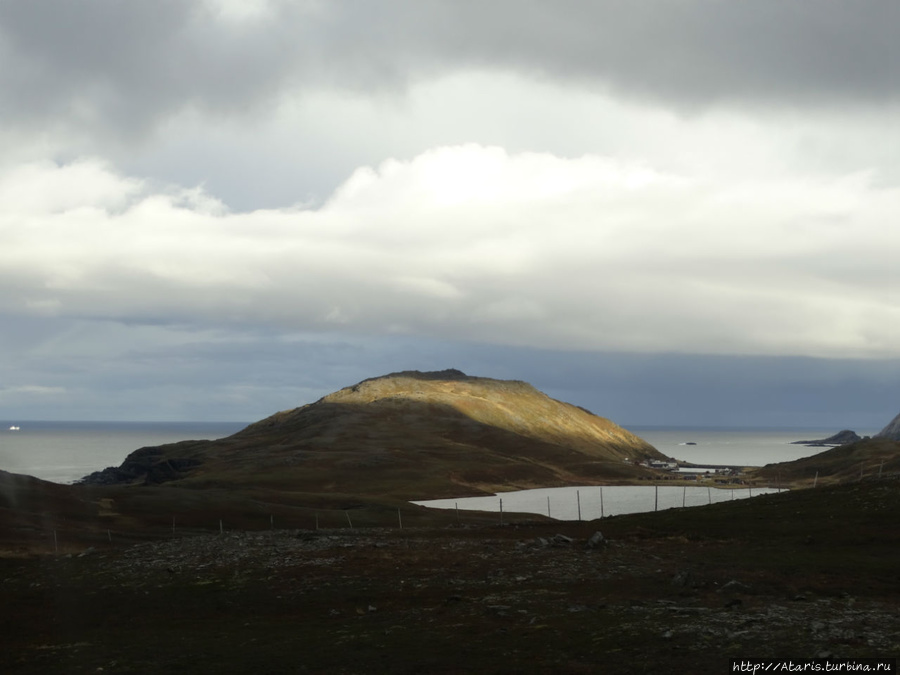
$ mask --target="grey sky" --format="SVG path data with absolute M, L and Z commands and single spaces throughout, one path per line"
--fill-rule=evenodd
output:
M 3 108 L 21 123 L 53 121 L 69 126 L 147 132 L 176 112 L 192 105 L 213 116 L 246 112 L 267 104 L 288 89 L 327 86 L 367 92 L 404 90 L 411 82 L 463 69 L 497 69 L 584 86 L 608 88 L 691 110 L 717 104 L 806 105 L 865 105 L 896 101 L 899 81 L 895 32 L 900 10 L 891 0 L 853 3 L 825 0 L 812 4 L 762 0 L 751 3 L 693 0 L 670 2 L 495 0 L 489 3 L 419 2 L 241 2 L 163 1 L 150 4 L 103 1 L 36 0 L 0 3 L 4 61 Z
M 144 3 L 0 0 L 0 416 L 66 418 L 252 419 L 390 369 L 459 367 L 477 374 L 529 379 L 600 413 L 638 423 L 804 424 L 833 418 L 840 427 L 896 415 L 900 320 L 896 251 L 900 249 L 898 131 L 900 5 L 894 2 L 537 2 L 300 2 L 217 0 Z M 651 393 L 679 390 L 674 399 Z

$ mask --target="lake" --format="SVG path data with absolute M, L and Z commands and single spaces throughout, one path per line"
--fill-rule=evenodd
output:
M 835 433 L 840 429 L 780 428 L 776 429 L 672 427 L 633 426 L 628 429 L 664 453 L 676 459 L 697 464 L 755 466 L 793 460 L 819 453 L 827 448 L 792 445 L 792 441 L 823 439 Z M 601 518 L 601 489 L 597 486 L 576 487 L 536 489 L 491 496 L 453 499 L 417 501 L 413 503 L 436 508 L 468 510 L 499 511 L 502 498 L 504 511 L 548 515 L 548 501 L 550 517 L 562 520 L 578 520 L 578 502 L 580 498 L 582 520 Z M 751 497 L 749 488 L 709 488 L 702 486 L 661 486 L 652 486 L 602 486 L 602 514 L 606 516 L 650 511 L 695 506 Z M 752 488 L 752 496 L 777 492 L 775 488 Z M 859 431 L 860 435 L 874 433 L 870 431 Z
M 579 520 L 591 520 L 609 516 L 695 506 L 753 497 L 780 492 L 775 488 L 755 488 L 737 487 L 732 489 L 710 488 L 703 486 L 667 486 L 592 486 L 545 488 L 502 493 L 498 495 L 450 499 L 415 501 L 411 503 L 432 508 L 489 511 L 499 512 L 501 508 L 505 512 L 531 513 L 545 515 L 558 520 Z

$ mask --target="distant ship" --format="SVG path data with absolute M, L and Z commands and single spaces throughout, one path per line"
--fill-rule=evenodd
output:
M 10 426 L 9 429 L 11 431 L 19 431 L 21 427 L 17 426 L 13 425 L 14 426 Z

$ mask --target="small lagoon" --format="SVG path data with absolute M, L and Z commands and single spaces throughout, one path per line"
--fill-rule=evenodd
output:
M 591 486 L 547 488 L 510 492 L 488 496 L 448 499 L 416 501 L 411 503 L 432 508 L 485 511 L 529 513 L 539 514 L 559 520 L 579 520 L 591 520 L 608 516 L 704 505 L 780 492 L 778 488 L 743 487 L 735 488 L 717 488 L 702 486 Z

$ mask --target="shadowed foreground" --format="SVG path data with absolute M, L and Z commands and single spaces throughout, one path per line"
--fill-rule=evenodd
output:
M 133 545 L 68 543 L 67 554 L 0 558 L 1 635 L 0 670 L 5 673 L 373 673 L 510 673 L 667 672 L 724 673 L 730 657 L 896 656 L 900 648 L 900 481 L 893 480 L 805 490 L 697 508 L 610 518 L 590 523 L 521 522 L 502 527 L 485 524 L 484 516 L 466 514 L 463 526 L 281 530 L 161 537 Z M 607 542 L 587 543 L 599 529 Z

